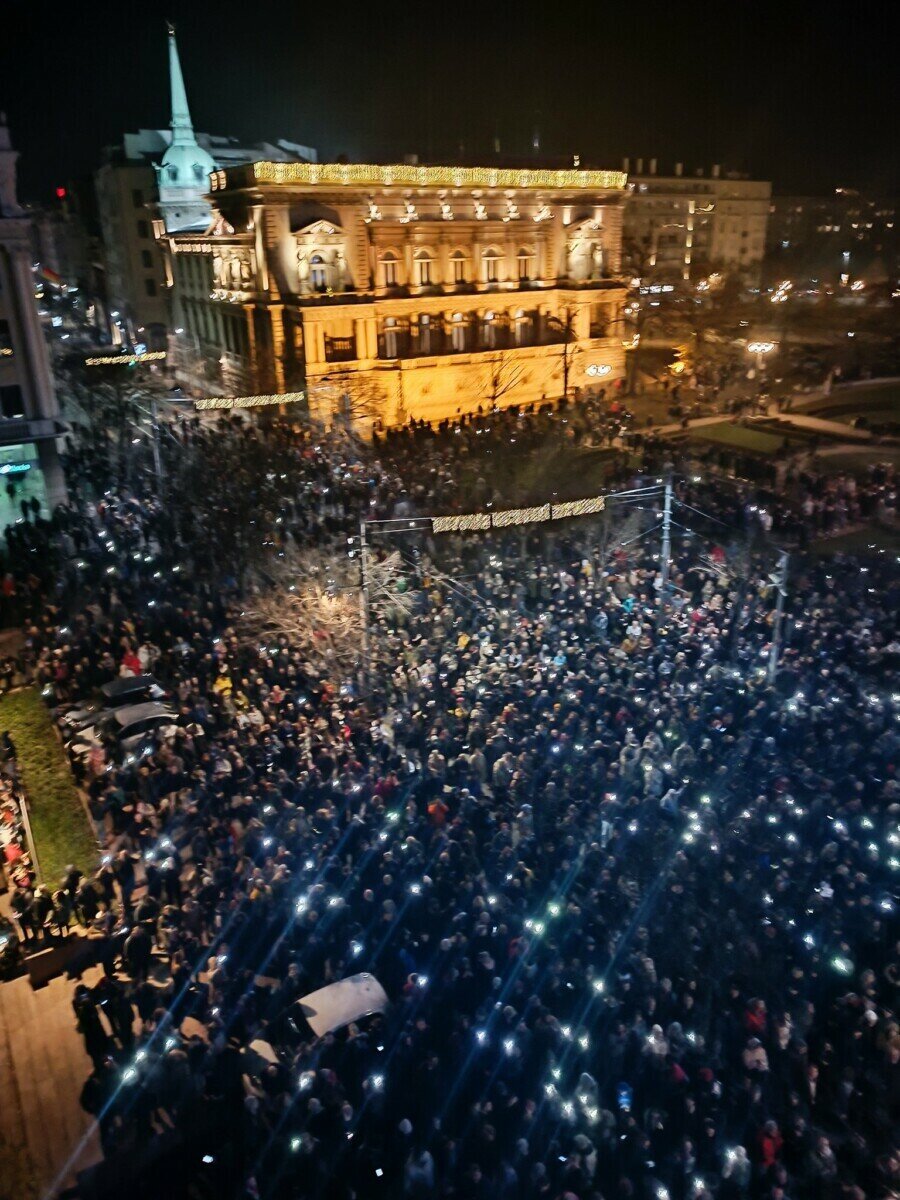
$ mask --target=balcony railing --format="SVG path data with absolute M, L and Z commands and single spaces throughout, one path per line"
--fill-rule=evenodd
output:
M 530 324 L 517 332 L 510 326 L 494 326 L 489 337 L 484 326 L 460 326 L 451 331 L 432 328 L 426 336 L 399 329 L 392 333 L 380 335 L 378 339 L 378 358 L 383 359 L 399 359 L 449 356 L 468 353 L 484 353 L 545 345 L 558 345 L 566 340 L 562 331 L 545 329 L 539 339 L 535 334 L 534 326 Z

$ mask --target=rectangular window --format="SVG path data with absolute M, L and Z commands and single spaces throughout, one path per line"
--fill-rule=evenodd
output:
M 494 258 L 489 258 L 485 260 L 485 277 L 487 282 L 498 282 L 498 260 Z
M 431 260 L 420 260 L 418 264 L 419 272 L 419 282 L 422 286 L 431 284 L 432 280 L 431 267 Z
M 397 278 L 396 275 L 396 262 L 391 260 L 386 260 L 383 262 L 384 272 L 385 286 L 395 286 Z
M 142 190 L 135 187 L 132 191 L 132 200 L 135 208 L 142 208 L 144 204 L 144 198 Z
M 150 277 L 145 280 L 145 290 L 148 297 L 155 297 L 157 294 L 157 288 L 156 281 Z
M 145 220 L 139 220 L 137 223 L 137 229 L 138 237 L 142 239 L 147 239 L 149 236 L 149 223 Z
M 465 282 L 465 259 L 453 259 L 453 281 L 457 284 L 461 284 Z
M 149 250 L 143 249 L 141 253 L 142 264 L 144 268 L 153 268 L 153 263 L 152 256 Z
M 0 412 L 3 418 L 9 419 L 20 418 L 24 416 L 24 402 L 21 388 L 17 385 L 0 386 Z

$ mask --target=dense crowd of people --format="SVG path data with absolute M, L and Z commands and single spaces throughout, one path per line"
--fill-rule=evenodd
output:
M 467 509 L 499 502 L 490 463 L 513 438 L 538 447 L 558 414 L 477 416 L 443 431 L 410 428 L 366 452 L 283 425 L 213 429 L 185 421 L 176 436 L 205 503 L 181 510 L 146 496 L 109 496 L 17 529 L 41 546 L 26 628 L 29 662 L 60 715 L 119 674 L 150 672 L 167 688 L 178 726 L 131 763 L 111 744 L 78 765 L 104 856 L 98 871 L 73 869 L 51 899 L 93 933 L 104 978 L 75 990 L 73 1012 L 94 1066 L 81 1102 L 98 1120 L 105 1155 L 136 1195 L 157 1185 L 152 1158 L 179 1164 L 171 1189 L 208 1177 L 219 1195 L 344 1199 L 371 1197 L 627 1200 L 878 1200 L 900 1189 L 897 873 L 900 869 L 897 572 L 877 557 L 867 565 L 811 559 L 793 567 L 782 666 L 773 684 L 766 670 L 774 626 L 767 532 L 801 537 L 816 512 L 886 502 L 892 477 L 831 481 L 800 475 L 778 496 L 713 478 L 680 478 L 670 594 L 663 606 L 652 512 L 624 539 L 601 544 L 590 522 L 558 532 L 400 538 L 414 612 L 377 617 L 368 675 L 337 678 L 303 660 L 286 636 L 251 645 L 238 634 L 242 597 L 262 559 L 296 545 L 344 552 L 360 518 Z M 316 1038 L 298 1002 L 310 992 L 363 971 L 378 978 L 389 1007 Z M 655 483 L 624 461 L 610 473 L 620 483 Z M 35 898 L 24 888 L 18 905 L 24 933 Z

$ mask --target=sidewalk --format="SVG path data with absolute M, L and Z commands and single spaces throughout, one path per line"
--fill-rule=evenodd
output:
M 92 1067 L 76 1027 L 71 1004 L 73 985 L 64 977 L 59 977 L 40 990 L 33 992 L 27 975 L 13 981 L 0 984 L 0 1097 L 0 1143 L 9 1148 L 22 1147 L 32 1172 L 35 1200 L 52 1200 L 60 1190 L 75 1183 L 78 1172 L 102 1160 L 99 1138 L 93 1119 L 80 1106 L 80 1093 Z M 102 970 L 94 967 L 83 975 L 89 987 L 99 980 Z M 28 1193 L 3 1193 L 30 1200 Z

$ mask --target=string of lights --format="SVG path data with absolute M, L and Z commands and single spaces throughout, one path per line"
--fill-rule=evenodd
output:
M 252 164 L 253 176 L 256 182 L 278 184 L 389 186 L 400 185 L 450 187 L 535 187 L 624 190 L 628 178 L 624 172 L 603 170 L 549 169 L 522 170 L 473 167 L 315 163 L 280 163 L 262 161 Z M 213 191 L 227 185 L 227 173 L 220 172 L 213 176 Z M 226 174 L 225 181 L 217 177 Z
M 164 360 L 167 356 L 167 351 L 151 351 L 138 354 L 101 356 L 89 357 L 85 359 L 85 366 L 126 365 L 132 365 L 147 362 Z
M 306 393 L 302 392 L 296 392 L 277 395 L 266 395 L 231 397 L 214 397 L 199 399 L 194 402 L 195 411 L 231 410 L 236 409 L 250 409 L 299 402 L 305 400 Z

